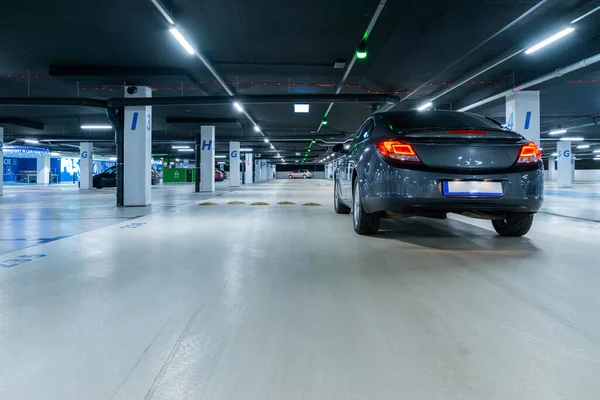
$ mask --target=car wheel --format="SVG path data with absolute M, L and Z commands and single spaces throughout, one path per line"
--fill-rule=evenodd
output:
M 534 216 L 533 214 L 519 213 L 509 213 L 505 219 L 501 220 L 493 220 L 492 223 L 494 228 L 499 235 L 513 237 L 519 237 L 527 234 L 531 227 L 533 222 Z
M 307 179 L 307 175 L 305 173 L 303 176 L 303 179 Z
M 380 223 L 380 218 L 373 214 L 367 214 L 362 204 L 360 192 L 360 185 L 356 181 L 354 185 L 353 206 L 353 223 L 355 232 L 362 235 L 367 234 L 375 234 L 378 232 Z
M 339 186 L 336 181 L 334 184 L 334 209 L 337 214 L 349 214 L 351 210 L 350 208 L 345 205 L 341 202 L 339 190 Z
M 288 176 L 289 179 L 293 179 L 293 177 L 291 174 L 289 175 Z

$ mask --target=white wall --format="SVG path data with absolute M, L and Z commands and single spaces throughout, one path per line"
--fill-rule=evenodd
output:
M 600 182 L 600 170 L 575 170 L 575 182 Z
M 575 177 L 574 182 L 600 182 L 600 169 L 598 170 L 575 170 Z M 549 173 L 546 169 L 544 172 L 544 179 L 549 181 Z

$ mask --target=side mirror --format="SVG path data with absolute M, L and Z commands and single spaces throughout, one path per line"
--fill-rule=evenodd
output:
M 332 151 L 336 153 L 348 153 L 348 151 L 344 148 L 344 144 L 342 143 L 338 143 L 333 146 Z

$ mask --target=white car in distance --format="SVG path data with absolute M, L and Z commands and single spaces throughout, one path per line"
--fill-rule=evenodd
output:
M 301 178 L 305 179 L 310 178 L 312 178 L 312 173 L 310 170 L 304 169 L 300 169 L 289 173 L 288 176 L 289 179 Z

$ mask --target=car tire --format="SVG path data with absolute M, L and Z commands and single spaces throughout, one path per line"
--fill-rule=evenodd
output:
M 334 186 L 334 209 L 337 214 L 349 214 L 351 210 L 351 209 L 341 202 L 341 201 L 339 193 L 339 186 L 337 182 L 338 181 L 335 181 Z
M 360 192 L 360 185 L 355 181 L 353 191 L 353 224 L 355 232 L 362 235 L 375 234 L 379 231 L 380 219 L 377 215 L 367 213 L 363 207 Z
M 303 176 L 303 179 L 307 179 L 307 175 L 305 173 Z
M 293 179 L 293 175 L 289 174 L 288 177 L 289 179 Z
M 533 222 L 534 216 L 533 214 L 519 213 L 508 213 L 507 218 L 500 220 L 493 220 L 492 223 L 495 230 L 500 236 L 519 237 L 527 234 L 531 227 Z

